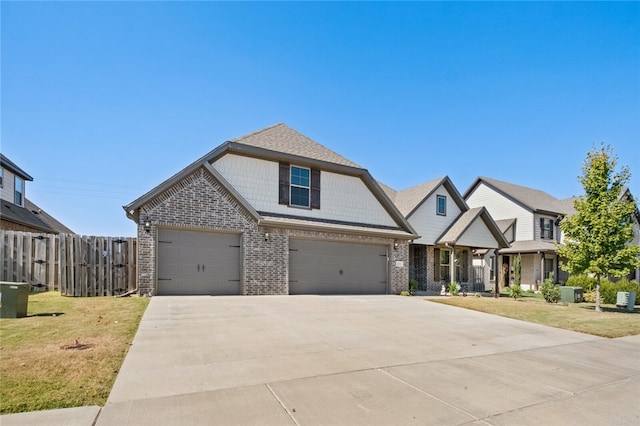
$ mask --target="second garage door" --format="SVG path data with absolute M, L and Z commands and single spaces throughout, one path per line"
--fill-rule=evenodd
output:
M 163 295 L 175 294 L 184 295 L 221 295 L 240 294 L 241 290 L 240 273 L 240 263 L 241 254 L 239 234 L 232 234 L 165 229 L 159 229 L 158 234 L 158 253 L 157 274 L 158 294 Z
M 289 294 L 387 294 L 387 246 L 311 240 L 290 239 L 289 281 Z

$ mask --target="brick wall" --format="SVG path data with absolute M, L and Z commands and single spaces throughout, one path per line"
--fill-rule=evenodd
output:
M 229 231 L 238 231 L 242 233 L 242 295 L 277 295 L 288 294 L 289 257 L 289 240 L 290 236 L 360 243 L 382 244 L 389 246 L 390 293 L 396 294 L 408 288 L 408 243 L 402 241 L 397 249 L 393 249 L 393 239 L 327 232 L 274 228 L 259 226 L 254 218 L 204 169 L 200 168 L 140 208 L 140 223 L 138 230 L 138 285 L 141 294 L 155 295 L 156 291 L 156 243 L 158 227 Z M 151 230 L 147 232 L 143 225 L 147 219 L 151 222 Z M 403 265 L 397 266 L 396 261 L 401 261 Z M 269 239 L 265 238 L 265 233 L 269 233 Z

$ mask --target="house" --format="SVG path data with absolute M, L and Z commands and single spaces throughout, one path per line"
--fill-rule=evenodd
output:
M 509 246 L 502 232 L 484 207 L 469 208 L 448 175 L 401 191 L 396 191 L 385 185 L 381 185 L 387 194 L 410 224 L 420 236 L 409 245 L 409 276 L 418 282 L 418 290 L 430 292 L 440 292 L 443 285 L 447 286 L 451 281 L 456 281 L 469 291 L 485 291 L 488 287 L 483 268 L 473 268 L 473 255 L 480 251 L 497 250 Z
M 224 143 L 123 208 L 128 217 L 138 223 L 138 284 L 141 294 L 232 294 L 255 295 L 309 294 L 395 294 L 408 288 L 409 270 L 409 242 L 420 237 L 366 169 L 283 124 L 277 124 Z
M 484 206 L 495 220 L 510 243 L 510 247 L 485 253 L 479 261 L 490 265 L 492 281 L 498 276 L 502 286 L 511 284 L 514 279 L 514 258 L 521 254 L 521 284 L 524 289 L 537 289 L 543 280 L 552 276 L 556 282 L 564 283 L 569 275 L 559 268 L 559 261 L 556 251 L 556 242 L 561 242 L 562 238 L 559 226 L 560 219 L 566 215 L 574 213 L 573 204 L 575 198 L 560 200 L 543 191 L 485 177 L 478 177 L 462 196 L 470 207 Z
M 0 154 L 0 229 L 18 231 L 42 233 L 72 233 L 72 231 L 35 204 L 26 198 L 26 182 L 34 181 L 32 177 L 3 154 Z

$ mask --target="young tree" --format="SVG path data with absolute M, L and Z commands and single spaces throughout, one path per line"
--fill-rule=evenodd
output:
M 596 288 L 596 303 L 595 310 L 600 312 L 600 287 L 601 277 L 620 277 L 626 275 L 639 265 L 640 246 L 630 243 L 634 237 L 633 218 L 637 210 L 636 202 L 626 190 L 626 186 L 630 178 L 630 170 L 625 166 L 616 172 L 617 159 L 610 146 L 601 145 L 600 149 L 593 148 L 587 155 L 582 168 L 583 174 L 578 178 L 585 191 L 585 195 L 577 199 L 574 204 L 576 214 L 564 218 L 559 225 L 564 234 L 564 241 L 557 251 L 560 256 L 566 258 L 566 262 L 561 265 L 562 269 L 575 274 L 587 273 L 595 275 L 597 283 Z

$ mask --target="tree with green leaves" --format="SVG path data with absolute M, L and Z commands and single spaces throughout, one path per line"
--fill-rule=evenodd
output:
M 557 253 L 567 260 L 561 264 L 561 268 L 573 274 L 593 274 L 596 279 L 596 301 L 595 310 L 600 312 L 600 287 L 601 277 L 622 277 L 640 265 L 640 246 L 631 243 L 634 237 L 633 219 L 638 210 L 636 202 L 626 188 L 631 175 L 628 167 L 623 166 L 616 172 L 617 158 L 610 147 L 603 144 L 599 149 L 593 148 L 587 155 L 579 179 L 586 193 L 574 202 L 575 214 L 564 217 L 560 223 L 560 227 L 564 234 L 563 244 L 558 246 Z

